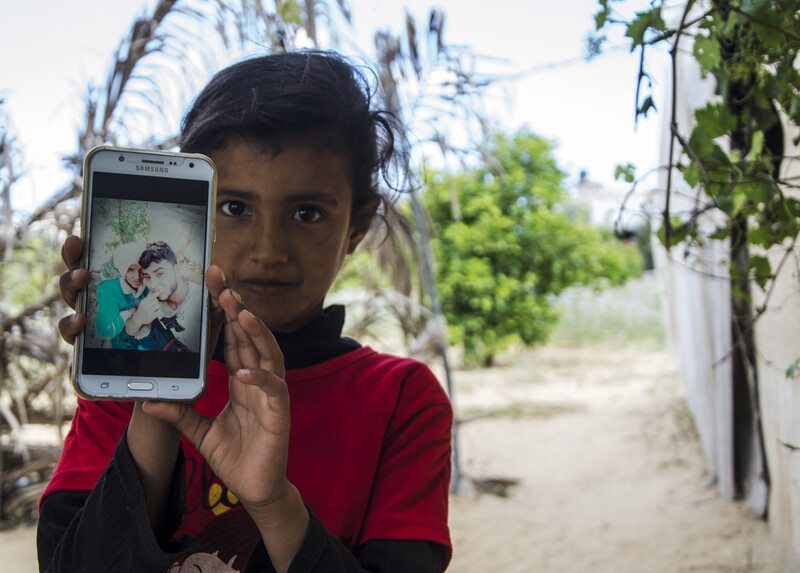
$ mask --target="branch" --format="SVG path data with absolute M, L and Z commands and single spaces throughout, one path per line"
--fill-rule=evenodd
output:
M 61 204 L 69 200 L 80 196 L 82 192 L 82 183 L 80 178 L 76 176 L 71 183 L 69 183 L 34 211 L 28 218 L 25 224 L 27 226 L 44 219 L 50 213 L 56 209 Z
M 11 326 L 21 324 L 23 320 L 32 316 L 38 312 L 48 308 L 61 299 L 60 293 L 56 292 L 41 298 L 36 302 L 28 306 L 20 313 L 14 316 L 8 317 L 3 317 L 0 320 L 0 332 L 7 332 Z
M 149 54 L 148 44 L 156 38 L 156 31 L 159 25 L 172 9 L 177 0 L 161 0 L 154 10 L 152 18 L 148 20 L 144 19 L 137 19 L 133 24 L 128 41 L 128 51 L 123 60 L 122 45 L 118 50 L 114 69 L 107 83 L 106 100 L 103 122 L 103 130 L 106 130 L 120 98 L 124 92 L 126 85 L 139 61 Z
M 675 35 L 675 42 L 673 48 L 670 52 L 671 60 L 672 85 L 671 88 L 671 118 L 670 123 L 671 133 L 668 156 L 668 166 L 667 181 L 665 193 L 665 206 L 662 215 L 665 227 L 665 245 L 668 251 L 671 247 L 672 231 L 670 216 L 670 205 L 675 147 L 675 136 L 678 132 L 677 121 L 677 57 L 680 38 L 686 26 L 686 20 L 695 0 L 688 0 L 684 9 L 680 24 Z
M 757 25 L 780 33 L 786 36 L 786 38 L 795 41 L 800 41 L 800 35 L 793 34 L 790 32 L 790 28 L 782 28 L 756 18 L 742 10 L 740 6 L 736 6 L 734 3 L 730 3 L 727 7 L 733 12 L 743 17 L 752 23 Z
M 796 234 L 787 248 L 778 265 L 772 274 L 772 278 L 769 287 L 765 293 L 765 298 L 762 305 L 756 310 L 756 318 L 762 315 L 766 310 L 767 305 L 774 291 L 776 284 L 776 279 L 786 262 L 794 252 L 798 237 Z

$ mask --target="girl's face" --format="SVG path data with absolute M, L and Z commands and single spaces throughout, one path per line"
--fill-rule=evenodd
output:
M 230 286 L 240 294 L 247 309 L 263 320 L 270 329 L 280 332 L 293 332 L 306 325 L 321 313 L 325 297 L 347 254 L 351 253 L 363 237 L 363 232 L 355 231 L 351 223 L 351 207 L 353 192 L 345 161 L 341 156 L 305 144 L 287 145 L 278 156 L 251 143 L 233 138 L 224 148 L 209 154 L 218 169 L 218 182 L 214 262 L 225 272 Z

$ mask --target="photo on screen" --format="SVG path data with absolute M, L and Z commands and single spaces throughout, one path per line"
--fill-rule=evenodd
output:
M 92 217 L 89 250 L 89 270 L 91 274 L 86 309 L 87 321 L 84 345 L 87 349 L 108 349 L 141 351 L 198 352 L 201 339 L 201 316 L 203 299 L 202 280 L 205 265 L 204 252 L 205 206 L 99 197 L 92 200 Z

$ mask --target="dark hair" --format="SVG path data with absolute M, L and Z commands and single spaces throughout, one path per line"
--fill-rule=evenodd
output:
M 169 245 L 162 241 L 156 241 L 158 242 L 149 243 L 146 248 L 139 257 L 139 265 L 144 269 L 148 268 L 151 264 L 160 262 L 166 260 L 173 264 L 177 264 L 177 257 Z
M 298 142 L 315 142 L 349 161 L 353 192 L 352 220 L 355 225 L 367 227 L 380 203 L 389 199 L 380 192 L 381 181 L 386 182 L 391 189 L 398 190 L 390 181 L 404 171 L 394 169 L 399 165 L 401 136 L 396 118 L 384 110 L 372 109 L 375 93 L 361 70 L 336 52 L 305 50 L 270 55 L 244 60 L 219 72 L 198 96 L 183 121 L 180 145 L 185 152 L 210 153 L 223 147 L 229 139 L 236 137 L 263 146 L 278 155 L 285 146 Z

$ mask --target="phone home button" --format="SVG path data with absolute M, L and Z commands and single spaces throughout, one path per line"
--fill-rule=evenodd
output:
M 146 380 L 130 380 L 127 385 L 130 391 L 149 391 L 153 390 L 154 386 L 154 382 Z

